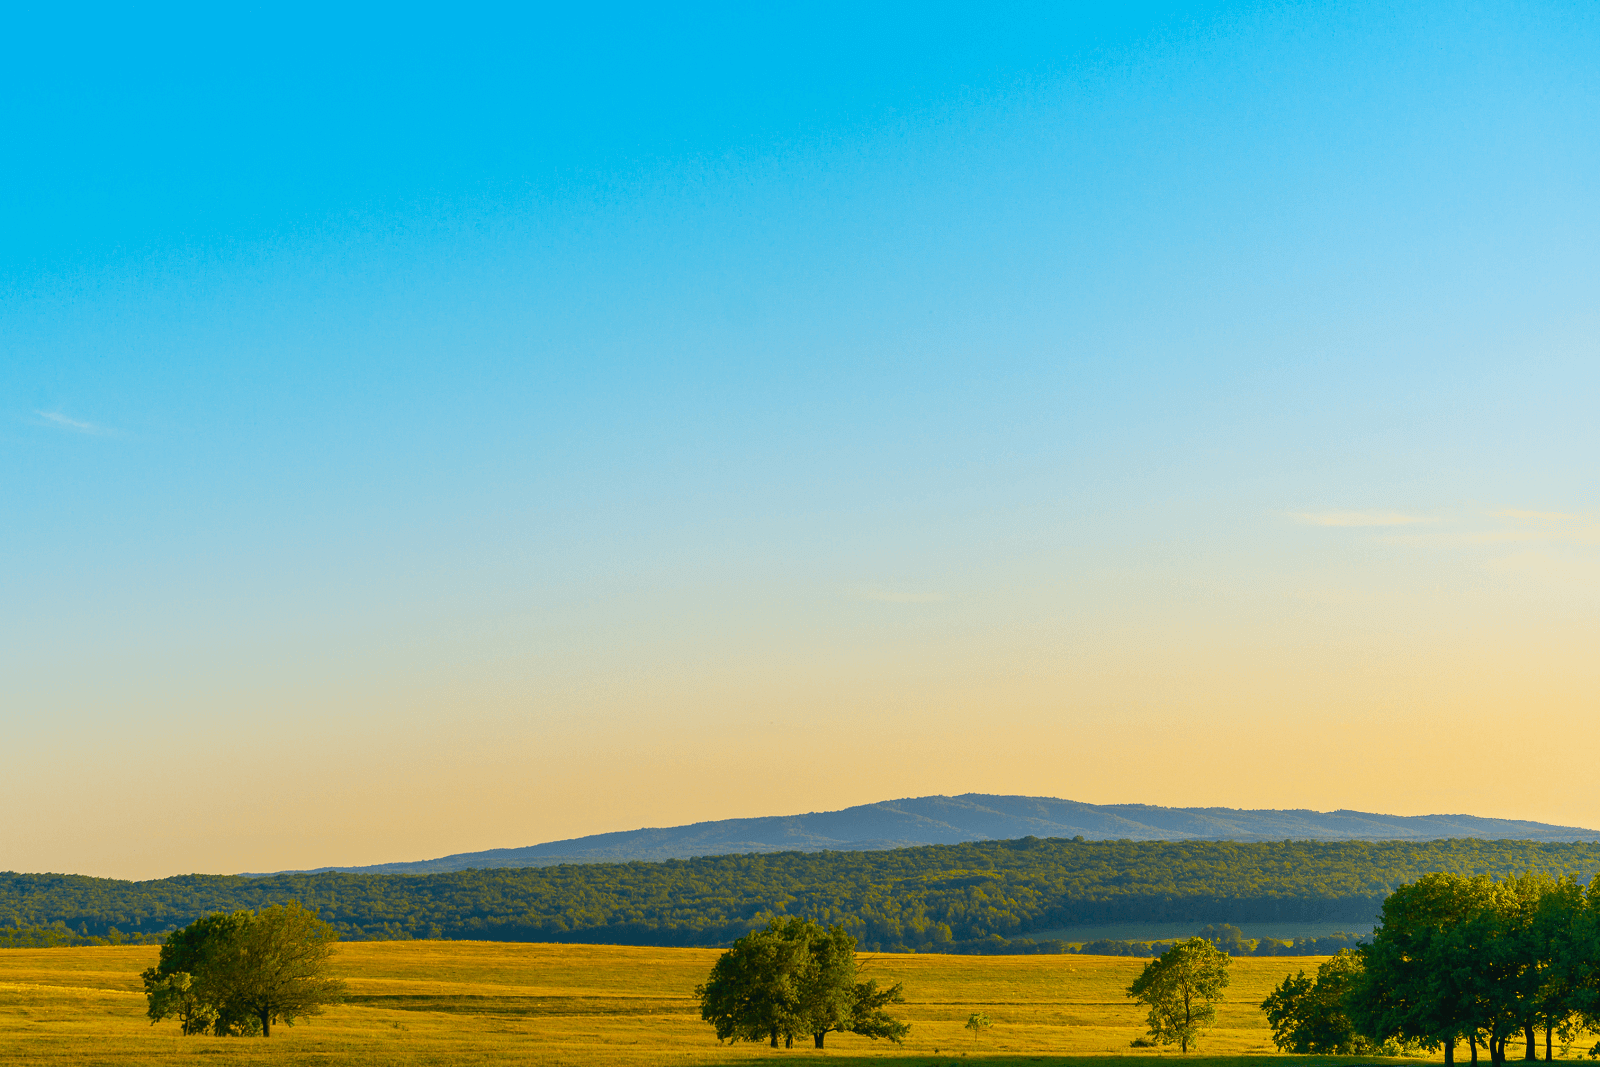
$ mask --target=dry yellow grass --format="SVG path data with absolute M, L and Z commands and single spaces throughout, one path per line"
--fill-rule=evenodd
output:
M 366 942 L 341 945 L 335 965 L 350 986 L 350 1002 L 266 1039 L 183 1038 L 172 1023 L 149 1025 L 138 976 L 157 956 L 152 946 L 0 950 L 0 1064 L 126 1064 L 212 1063 L 461 1065 L 518 1063 L 559 1065 L 738 1064 L 801 1056 L 843 1061 L 890 1058 L 908 1066 L 981 1058 L 990 1063 L 1034 1063 L 1069 1058 L 1085 1066 L 1102 1057 L 1174 1057 L 1173 1050 L 1132 1050 L 1130 1041 L 1143 1033 L 1142 1012 L 1122 993 L 1145 963 L 1139 959 L 1077 956 L 981 957 L 893 954 L 866 957 L 869 975 L 905 983 L 911 1037 L 901 1048 L 847 1035 L 829 1035 L 827 1049 L 772 1050 L 752 1045 L 720 1046 L 699 1016 L 691 992 L 718 956 L 715 950 L 465 942 Z M 1243 958 L 1234 961 L 1228 996 L 1194 1060 L 1197 1066 L 1247 1056 L 1258 1065 L 1276 1057 L 1258 1004 L 1288 971 L 1314 968 L 1319 959 Z M 975 1039 L 962 1026 L 973 1011 L 987 1012 L 994 1027 Z M 1290 1057 L 1295 1065 L 1336 1062 L 1320 1058 Z

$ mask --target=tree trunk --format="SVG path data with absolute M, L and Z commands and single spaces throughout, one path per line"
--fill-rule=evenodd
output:
M 775 1049 L 779 1047 L 778 1042 L 778 1032 L 776 1028 L 772 1028 L 770 1032 L 770 1047 Z
M 1476 1032 L 1469 1034 L 1470 1058 L 1470 1063 L 1475 1066 L 1479 1061 L 1478 1053 L 1478 1045 Z
M 789 1049 L 793 1048 L 793 1034 L 785 1034 L 785 1048 Z
M 1546 1030 L 1545 1053 L 1544 1059 L 1547 1063 L 1552 1062 L 1552 1036 L 1553 1026 L 1547 1025 Z
M 826 1031 L 814 1033 L 815 1048 L 823 1050 Z
M 1530 1022 L 1525 1025 L 1525 1050 L 1524 1061 L 1537 1061 L 1537 1042 L 1534 1025 Z
M 1444 1041 L 1444 1062 L 1447 1067 L 1453 1067 L 1454 1061 L 1454 1055 L 1456 1039 L 1452 1036 Z
M 271 1019 L 269 1011 L 261 1011 L 259 1015 L 262 1026 L 262 1033 L 263 1037 L 270 1037 L 270 1023 Z

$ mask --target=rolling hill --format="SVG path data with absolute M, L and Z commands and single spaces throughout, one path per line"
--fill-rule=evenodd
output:
M 1600 843 L 1455 838 L 1441 841 L 1095 842 L 1032 836 L 1014 840 L 929 845 L 889 850 L 756 853 L 629 863 L 583 863 L 416 874 L 331 872 L 253 877 L 196 874 L 139 882 L 70 875 L 0 873 L 0 942 L 54 935 L 153 937 L 207 914 L 297 901 L 317 911 L 347 939 L 454 939 L 662 945 L 722 945 L 782 914 L 843 923 L 872 951 L 1065 951 L 1064 943 L 1110 938 L 1145 939 L 1213 923 L 1249 924 L 1267 938 L 1316 937 L 1306 927 L 1332 923 L 1347 933 L 1369 931 L 1390 891 L 1425 874 L 1570 876 L 1585 885 L 1600 872 Z M 1113 934 L 1106 928 L 1131 925 L 1145 932 Z
M 436 859 L 355 867 L 324 867 L 305 872 L 432 873 L 479 869 L 545 866 L 566 863 L 649 861 L 742 853 L 886 850 L 913 846 L 1037 837 L 1097 840 L 1194 841 L 1420 841 L 1462 838 L 1551 842 L 1600 840 L 1600 831 L 1531 822 L 1460 815 L 1395 816 L 1352 811 L 1256 810 L 1221 808 L 1172 808 L 1138 804 L 1097 805 L 1054 798 L 967 794 L 900 799 L 827 812 L 703 822 L 678 827 L 637 829 L 519 847 L 458 854 Z

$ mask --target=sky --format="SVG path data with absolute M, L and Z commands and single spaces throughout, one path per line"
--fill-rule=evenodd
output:
M 1471 814 L 1600 828 L 1600 498 L 1600 293 L 1600 11 L 1583 4 L 921 5 L 497 7 L 41 9 L 18 16 L 0 51 L 0 869 L 140 878 L 400 861 L 619 830 L 964 792 L 1046 795 L 1100 803 Z

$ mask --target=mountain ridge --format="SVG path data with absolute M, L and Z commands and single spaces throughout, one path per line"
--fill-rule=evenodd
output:
M 971 794 L 892 799 L 829 812 L 706 821 L 674 827 L 654 827 L 604 833 L 519 847 L 454 854 L 434 859 L 355 866 L 333 866 L 272 873 L 432 873 L 481 868 L 544 866 L 568 863 L 679 859 L 722 854 L 798 851 L 872 851 L 924 845 L 1040 837 L 1171 841 L 1194 840 L 1266 841 L 1271 840 L 1435 840 L 1453 838 L 1509 839 L 1543 841 L 1600 841 L 1600 830 L 1464 815 L 1395 816 L 1341 809 L 1330 812 L 1294 809 L 1173 808 L 1139 804 L 1098 805 L 1056 798 Z

